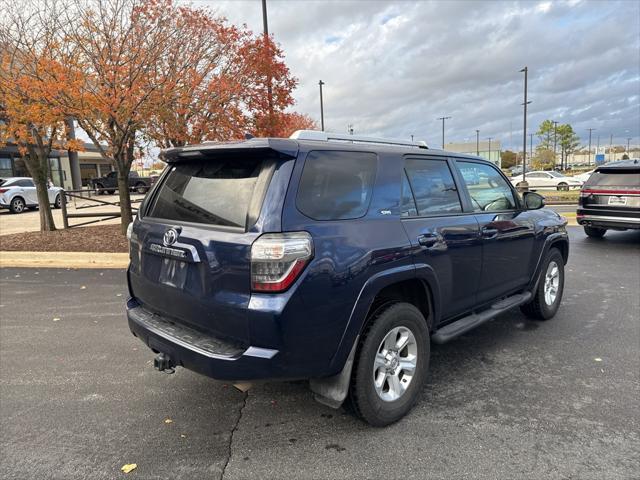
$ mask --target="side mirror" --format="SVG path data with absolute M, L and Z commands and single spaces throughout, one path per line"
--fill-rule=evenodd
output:
M 534 192 L 524 192 L 523 195 L 524 203 L 527 210 L 533 210 L 542 208 L 545 204 L 544 197 Z

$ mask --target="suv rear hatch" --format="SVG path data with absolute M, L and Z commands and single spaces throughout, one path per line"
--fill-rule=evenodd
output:
M 637 217 L 640 209 L 640 167 L 628 167 L 613 166 L 598 168 L 590 177 L 581 190 L 579 205 L 583 214 L 594 215 L 604 215 L 620 217 Z
M 267 218 L 262 218 L 262 206 L 267 203 L 280 205 L 290 176 L 295 150 L 278 151 L 262 139 L 263 148 L 256 148 L 255 142 L 244 142 L 236 145 L 202 146 L 201 150 L 190 148 L 169 151 L 170 155 L 165 154 L 169 166 L 141 209 L 141 218 L 134 223 L 131 239 L 131 262 L 129 270 L 130 293 L 145 309 L 174 322 L 185 324 L 200 331 L 249 345 L 249 332 L 246 314 L 251 292 L 251 276 L 250 253 L 252 243 L 265 231 L 280 231 L 280 215 L 270 210 Z

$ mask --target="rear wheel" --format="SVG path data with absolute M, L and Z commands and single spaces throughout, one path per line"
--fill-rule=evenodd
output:
M 606 229 L 599 228 L 588 226 L 584 226 L 584 231 L 587 236 L 594 238 L 601 238 L 605 235 L 606 231 Z
M 559 250 L 552 248 L 546 255 L 540 275 L 537 288 L 532 301 L 525 305 L 521 306 L 521 311 L 528 317 L 540 320 L 547 320 L 554 317 L 561 303 L 564 286 L 564 260 Z
M 113 195 L 115 192 L 115 190 L 111 189 L 106 192 L 110 195 Z
M 409 412 L 415 403 L 423 387 L 428 366 L 430 353 L 429 334 L 426 322 L 420 311 L 414 306 L 408 303 L 391 303 L 380 307 L 372 316 L 358 346 L 350 388 L 350 400 L 355 412 L 370 425 L 380 427 L 388 425 L 399 420 Z
M 557 190 L 560 191 L 568 191 L 569 189 L 569 185 L 563 182 L 562 182 L 557 185 Z
M 58 194 L 55 199 L 54 206 L 56 209 L 60 209 L 61 207 L 62 200 L 61 199 L 61 194 Z
M 96 183 L 94 188 L 97 190 L 98 190 L 98 195 L 102 195 L 105 194 L 104 187 L 105 186 L 100 183 Z
M 146 193 L 148 188 L 145 184 L 140 182 L 135 185 L 135 189 L 137 193 L 141 194 L 145 194 Z
M 21 197 L 15 197 L 11 200 L 10 205 L 10 211 L 15 214 L 22 213 L 26 209 L 26 205 L 24 199 Z

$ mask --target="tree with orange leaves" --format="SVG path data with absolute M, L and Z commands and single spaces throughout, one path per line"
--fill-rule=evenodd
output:
M 2 0 L 2 11 L 7 13 L 0 19 L 0 43 L 2 50 L 0 57 L 0 145 L 11 143 L 16 145 L 35 183 L 39 207 L 41 231 L 53 231 L 55 227 L 48 196 L 49 158 L 52 149 L 65 148 L 73 150 L 81 149 L 81 143 L 67 139 L 65 128 L 65 113 L 55 99 L 69 94 L 66 90 L 72 85 L 71 81 L 54 82 L 54 77 L 61 78 L 50 73 L 65 70 L 63 63 L 69 56 L 71 52 L 63 47 L 57 26 L 56 15 L 60 14 L 60 5 L 53 1 L 46 3 L 45 7 L 31 3 L 23 4 L 21 9 L 9 8 L 9 2 Z

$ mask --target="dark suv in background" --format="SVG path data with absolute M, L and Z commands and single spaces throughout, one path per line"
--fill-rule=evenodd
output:
M 589 237 L 602 238 L 608 229 L 617 230 L 640 229 L 640 162 L 636 159 L 615 162 L 598 167 L 585 183 L 581 190 L 577 212 L 577 222 L 584 227 L 585 232 Z
M 430 342 L 443 343 L 517 306 L 533 319 L 553 318 L 561 303 L 569 246 L 565 218 L 543 207 L 542 196 L 528 192 L 522 200 L 498 167 L 478 158 L 427 148 L 425 144 L 300 130 L 289 139 L 256 139 L 235 143 L 210 143 L 166 150 L 161 156 L 169 165 L 144 202 L 130 230 L 130 251 L 128 317 L 130 330 L 156 353 L 155 368 L 171 371 L 178 365 L 217 379 L 232 381 L 267 379 L 308 379 L 317 400 L 337 408 L 348 396 L 357 414 L 374 426 L 395 422 L 410 410 L 424 385 L 430 357 Z

